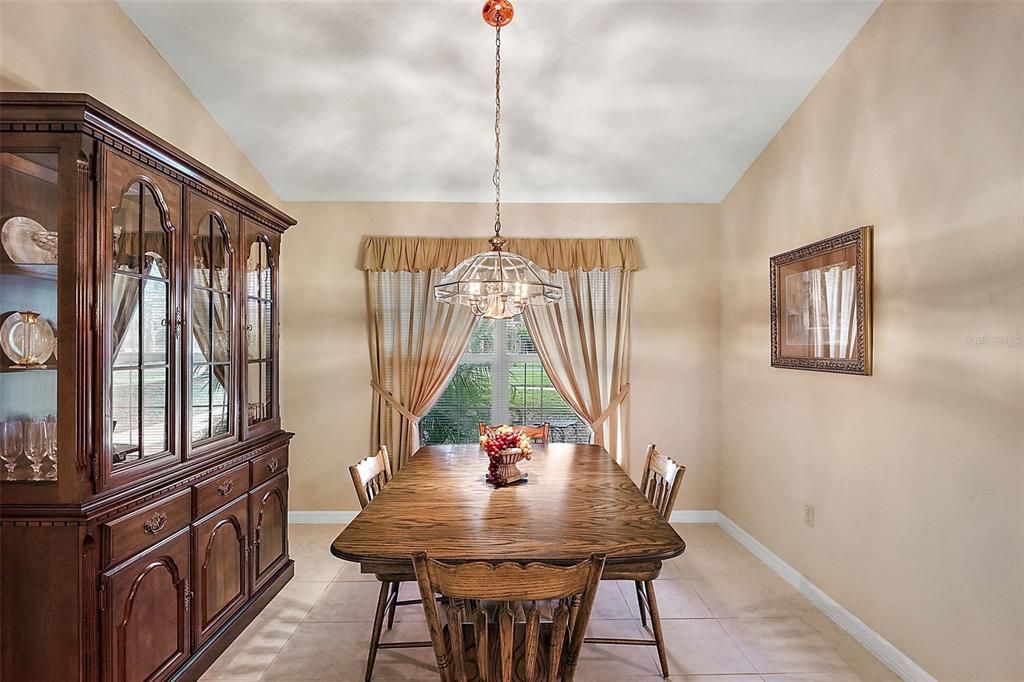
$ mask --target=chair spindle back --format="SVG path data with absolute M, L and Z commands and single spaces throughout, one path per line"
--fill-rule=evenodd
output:
M 349 467 L 350 472 L 361 507 L 364 508 L 381 492 L 392 477 L 389 454 L 386 446 L 382 445 L 377 454 L 366 458 Z
M 507 563 L 493 564 L 481 562 L 451 565 L 432 560 L 422 553 L 414 556 L 413 561 L 433 647 L 442 680 L 456 682 L 478 679 L 484 682 L 509 682 L 514 678 L 529 681 L 572 682 L 605 560 L 604 555 L 594 555 L 589 560 L 570 566 Z M 555 603 L 550 623 L 543 623 L 537 602 L 550 600 Z M 445 597 L 446 623 L 444 627 L 435 597 L 438 593 Z M 519 662 L 513 661 L 513 652 L 523 654 Z M 517 614 L 522 614 L 524 622 L 516 624 Z
M 645 496 L 664 518 L 669 519 L 681 486 L 685 471 L 685 466 L 679 464 L 670 458 L 658 452 L 655 444 L 649 444 L 647 451 L 640 489 Z

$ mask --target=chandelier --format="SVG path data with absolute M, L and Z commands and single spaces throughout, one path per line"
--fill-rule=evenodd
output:
M 495 211 L 494 234 L 489 240 L 492 250 L 472 256 L 461 262 L 434 287 L 435 298 L 441 302 L 468 305 L 475 315 L 490 319 L 507 319 L 521 314 L 526 306 L 545 304 L 561 300 L 562 288 L 547 282 L 536 265 L 527 258 L 505 250 L 508 241 L 501 236 L 500 135 L 501 112 L 500 89 L 500 70 L 501 28 L 512 20 L 514 11 L 510 0 L 487 0 L 482 12 L 485 21 L 496 29 L 495 88 L 495 163 L 492 179 L 495 189 Z

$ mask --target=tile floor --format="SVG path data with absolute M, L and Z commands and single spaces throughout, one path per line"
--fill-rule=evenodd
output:
M 716 525 L 676 525 L 689 547 L 683 556 L 666 563 L 656 588 L 668 650 L 671 681 L 706 682 L 840 682 L 897 680 L 894 674 Z M 290 534 L 291 553 L 296 562 L 296 576 L 204 675 L 203 680 L 310 682 L 316 680 L 362 682 L 370 627 L 379 587 L 373 577 L 362 576 L 355 565 L 335 559 L 327 549 L 342 525 L 291 525 Z M 655 648 L 585 645 L 577 678 L 581 682 L 653 682 L 660 679 Z M 633 584 L 602 583 L 590 625 L 593 636 L 641 636 Z M 373 673 L 376 681 L 437 679 L 430 649 L 381 650 Z M 385 639 L 429 639 L 419 606 L 400 607 L 394 629 Z M 403 598 L 415 598 L 415 585 L 403 585 Z

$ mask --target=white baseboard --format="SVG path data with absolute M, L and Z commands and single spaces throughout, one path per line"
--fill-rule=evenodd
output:
M 815 606 L 850 635 L 902 679 L 908 682 L 936 682 L 935 678 L 928 673 L 911 659 L 784 561 L 724 514 L 719 513 L 718 522 L 721 528 L 735 539 L 811 602 Z
M 357 511 L 289 511 L 288 516 L 289 523 L 298 524 L 331 524 L 348 523 L 352 521 L 358 513 Z
M 671 512 L 670 523 L 693 524 L 717 524 L 719 519 L 719 512 L 716 510 L 679 510 Z

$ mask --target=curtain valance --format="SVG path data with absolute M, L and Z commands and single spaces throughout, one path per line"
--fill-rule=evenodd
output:
M 470 256 L 491 249 L 485 238 L 396 237 L 371 236 L 364 239 L 361 269 L 368 271 L 403 272 L 418 272 L 436 269 L 448 271 Z M 544 270 L 569 272 L 620 269 L 628 273 L 640 269 L 635 240 L 631 238 L 577 239 L 534 238 L 530 239 L 510 239 L 506 250 L 519 254 L 531 260 Z

